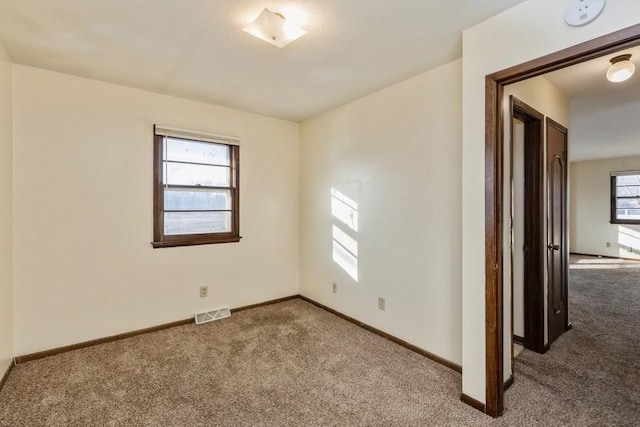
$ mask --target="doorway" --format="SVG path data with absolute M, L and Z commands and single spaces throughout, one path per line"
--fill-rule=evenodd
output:
M 510 310 L 505 312 L 505 329 L 504 358 L 504 389 L 513 385 L 515 360 L 524 348 L 537 353 L 545 353 L 554 341 L 568 329 L 568 230 L 567 223 L 568 199 L 567 195 L 568 183 L 567 161 L 568 157 L 568 129 L 547 115 L 557 116 L 564 123 L 569 123 L 570 109 L 568 101 L 559 90 L 542 76 L 508 86 L 505 93 L 509 100 L 510 119 L 505 127 L 505 193 L 504 261 L 505 300 L 510 301 Z M 522 99 L 530 100 L 537 108 L 525 103 Z
M 640 24 L 631 27 L 506 70 L 487 76 L 486 81 L 486 140 L 485 161 L 486 227 L 485 231 L 486 267 L 486 399 L 485 412 L 492 416 L 502 415 L 504 403 L 503 360 L 503 314 L 504 310 L 502 281 L 504 272 L 502 263 L 503 241 L 503 187 L 501 167 L 503 163 L 502 98 L 505 86 L 520 81 L 611 53 L 622 49 L 640 44 Z M 558 189 L 556 196 L 561 198 L 567 195 Z M 557 316 L 566 316 L 566 306 L 563 314 L 561 309 Z M 554 166 L 559 171 L 563 170 L 559 164 Z M 556 252 L 554 243 L 551 249 Z M 557 252 L 563 252 L 560 247 Z
M 525 348 L 541 353 L 545 351 L 544 294 L 544 258 L 546 251 L 544 244 L 544 212 L 536 207 L 544 206 L 544 167 L 543 163 L 544 149 L 544 115 L 540 112 L 511 94 L 510 98 L 511 114 L 510 145 L 509 152 L 510 218 L 509 231 L 511 240 L 510 255 L 510 276 L 512 300 L 511 318 L 513 339 L 521 342 Z

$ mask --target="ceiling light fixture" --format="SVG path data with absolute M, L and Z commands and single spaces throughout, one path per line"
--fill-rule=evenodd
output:
M 249 25 L 242 30 L 260 39 L 280 48 L 284 47 L 295 40 L 308 33 L 307 31 L 292 23 L 286 21 L 285 17 L 281 14 L 273 12 L 265 8 L 261 14 Z
M 635 67 L 634 63 L 630 61 L 631 56 L 629 53 L 624 55 L 620 55 L 615 57 L 610 60 L 611 65 L 607 71 L 606 74 L 607 79 L 612 82 L 620 82 L 624 81 L 628 79 L 633 75 L 635 71 Z

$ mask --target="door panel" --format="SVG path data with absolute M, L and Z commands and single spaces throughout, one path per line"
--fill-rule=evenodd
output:
M 567 244 L 567 129 L 547 118 L 547 195 L 548 199 L 547 214 L 547 260 L 548 294 L 548 346 L 554 341 L 566 330 L 568 293 L 567 284 L 568 251 Z

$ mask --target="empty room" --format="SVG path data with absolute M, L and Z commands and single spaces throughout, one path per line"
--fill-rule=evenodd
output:
M 605 63 L 599 77 L 622 56 L 631 76 L 617 88 L 640 86 L 640 74 L 631 69 L 640 62 L 640 3 L 635 0 L 495 0 L 491 1 L 359 0 L 137 0 L 0 0 L 0 426 L 72 426 L 493 425 L 632 425 L 640 414 L 640 396 L 623 381 L 636 382 L 633 372 L 620 382 L 600 378 L 582 365 L 561 371 L 542 371 L 513 359 L 508 168 L 513 87 L 597 59 Z M 620 169 L 592 175 L 586 160 L 570 165 L 561 207 L 566 217 L 557 243 L 547 220 L 550 167 L 543 164 L 547 132 L 561 131 L 570 150 L 584 124 L 570 114 L 553 115 L 552 131 L 544 117 L 527 108 L 546 89 L 517 93 L 525 146 L 541 154 L 522 163 L 537 179 L 526 196 L 541 203 L 527 206 L 539 227 L 531 238 L 542 255 L 555 254 L 564 276 L 582 279 L 579 261 L 569 265 L 569 252 L 611 256 L 611 263 L 625 263 L 626 251 L 606 251 L 605 242 L 634 251 L 628 236 L 596 236 L 594 227 L 580 223 L 591 207 L 573 203 L 589 189 L 604 188 L 597 205 L 608 209 L 610 181 Z M 546 311 L 554 293 L 550 263 L 539 263 L 531 276 L 539 311 L 522 338 L 530 341 L 520 359 L 546 368 L 575 348 L 590 310 L 562 311 L 563 333 L 541 353 L 555 322 Z M 586 376 L 605 399 L 578 397 L 566 391 Z M 640 296 L 638 276 L 625 276 L 630 295 Z M 605 279 L 591 273 L 589 281 L 596 287 Z M 578 304 L 569 288 L 564 305 Z M 617 359 L 623 373 L 635 366 Z M 615 228 L 636 230 L 634 223 Z M 593 240 L 602 251 L 588 249 Z

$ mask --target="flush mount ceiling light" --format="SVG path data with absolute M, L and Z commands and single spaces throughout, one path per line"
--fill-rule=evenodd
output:
M 634 74 L 635 70 L 635 65 L 630 60 L 631 56 L 629 53 L 624 55 L 620 55 L 611 59 L 611 65 L 607 71 L 606 74 L 607 79 L 612 82 L 620 82 L 624 81 L 628 79 Z
M 285 17 L 279 13 L 275 13 L 265 8 L 261 14 L 249 25 L 242 30 L 260 39 L 280 48 L 284 47 L 290 43 L 306 34 L 307 31 L 292 23 L 286 21 Z

